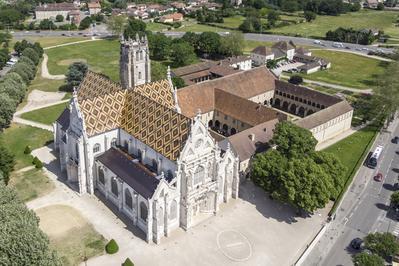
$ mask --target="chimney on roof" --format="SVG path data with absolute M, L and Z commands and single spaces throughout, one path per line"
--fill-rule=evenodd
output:
M 256 134 L 252 133 L 248 136 L 249 138 L 253 143 L 255 140 L 255 135 Z

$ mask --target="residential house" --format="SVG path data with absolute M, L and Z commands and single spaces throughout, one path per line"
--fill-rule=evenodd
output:
M 92 15 L 93 15 L 97 14 L 101 12 L 101 6 L 100 2 L 95 0 L 96 1 L 92 1 L 88 3 L 87 2 L 87 6 L 89 10 L 89 14 Z
M 50 3 L 37 6 L 35 10 L 35 17 L 37 20 L 50 19 L 55 19 L 57 15 L 61 15 L 65 18 L 68 16 L 71 11 L 79 11 L 79 9 L 72 3 L 68 3 L 64 2 L 62 3 Z
M 168 14 L 161 17 L 159 20 L 162 23 L 170 23 L 179 22 L 183 21 L 183 14 L 179 13 L 171 13 L 173 14 Z

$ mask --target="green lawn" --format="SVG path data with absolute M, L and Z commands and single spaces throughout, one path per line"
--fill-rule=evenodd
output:
M 69 65 L 74 62 L 79 61 L 87 62 L 91 70 L 105 74 L 115 81 L 119 80 L 119 40 L 100 40 L 98 41 L 88 42 L 79 44 L 60 47 L 48 50 L 46 52 L 49 58 L 48 64 L 49 72 L 54 75 L 59 74 L 65 74 Z
M 399 36 L 399 28 L 394 26 L 398 13 L 390 11 L 361 10 L 363 11 L 344 14 L 337 16 L 322 16 L 318 15 L 315 21 L 308 23 L 308 22 L 271 29 L 270 32 L 292 35 L 299 35 L 307 37 L 324 38 L 327 31 L 334 30 L 339 27 L 343 27 L 347 28 L 351 27 L 356 29 L 367 28 L 376 28 L 384 30 L 385 33 L 394 36 Z
M 382 74 L 387 63 L 382 61 L 362 56 L 344 52 L 340 52 L 324 50 L 312 50 L 312 55 L 318 56 L 329 60 L 332 64 L 331 68 L 311 74 L 301 74 L 305 79 L 314 80 L 362 89 L 366 89 L 374 86 L 373 82 L 376 76 Z
M 148 22 L 150 23 L 146 23 L 146 29 L 150 31 L 158 31 L 156 32 L 166 31 L 168 28 L 168 26 L 164 24 L 160 23 L 152 22 Z
M 243 16 L 238 15 L 236 16 L 222 18 L 224 19 L 224 22 L 222 23 L 213 23 L 213 24 L 226 27 L 238 29 L 238 28 L 242 23 L 245 19 L 245 17 Z
M 13 172 L 10 179 L 10 186 L 14 187 L 20 199 L 25 202 L 29 201 L 42 196 L 49 193 L 50 191 L 54 189 L 54 185 L 45 174 L 42 169 L 32 169 L 32 170 L 21 172 Z
M 21 115 L 21 118 L 37 122 L 44 124 L 51 125 L 59 116 L 65 108 L 70 103 L 66 102 L 60 104 L 47 107 L 28 112 Z
M 199 24 L 194 20 L 188 20 L 190 21 L 185 21 L 183 22 L 183 26 L 177 29 L 173 29 L 173 31 L 186 32 L 190 32 L 188 31 L 195 32 L 224 32 L 228 31 L 230 32 L 233 30 L 228 30 L 217 27 L 210 26 L 208 25 Z
M 64 37 L 66 36 L 58 37 L 54 36 L 50 37 L 43 37 L 31 36 L 27 36 L 23 38 L 25 39 L 32 42 L 39 42 L 42 46 L 44 48 L 57 45 L 73 42 L 85 40 L 90 39 L 88 38 L 75 36 L 77 37 Z M 11 47 L 13 46 L 15 42 L 20 41 L 19 39 L 13 39 L 11 42 Z
M 332 153 L 337 156 L 346 168 L 345 177 L 346 175 L 346 183 L 343 191 L 336 201 L 330 213 L 333 213 L 338 205 L 344 193 L 350 184 L 355 174 L 357 169 L 360 167 L 368 153 L 372 143 L 380 127 L 374 126 L 369 126 L 346 138 L 327 148 L 324 151 Z
M 28 145 L 33 149 L 31 150 L 41 147 L 45 145 L 53 139 L 53 134 L 46 130 L 36 128 L 29 126 L 13 123 L 9 128 L 5 129 L 3 133 L 0 135 L 0 139 L 10 150 L 15 156 L 16 163 L 15 170 L 21 169 L 21 168 L 32 165 L 33 156 L 24 154 L 24 148 Z

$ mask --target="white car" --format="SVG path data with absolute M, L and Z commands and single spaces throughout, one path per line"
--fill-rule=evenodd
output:
M 321 41 L 317 40 L 314 40 L 314 44 L 321 44 Z

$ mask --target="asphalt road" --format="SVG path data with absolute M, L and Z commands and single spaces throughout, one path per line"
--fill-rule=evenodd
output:
M 326 232 L 302 265 L 321 265 L 325 266 L 348 265 L 353 265 L 351 256 L 357 252 L 350 247 L 351 240 L 357 237 L 362 238 L 371 232 L 391 232 L 397 234 L 399 231 L 399 224 L 396 220 L 393 211 L 389 210 L 390 196 L 394 190 L 395 183 L 398 182 L 399 164 L 399 154 L 395 153 L 399 150 L 399 144 L 390 143 L 392 138 L 399 135 L 399 120 L 396 119 L 390 130 L 381 134 L 374 145 L 373 149 L 378 145 L 383 145 L 384 149 L 376 169 L 372 169 L 362 166 L 355 178 L 353 185 L 350 187 L 340 207 L 337 211 L 335 219 L 329 224 Z M 384 177 L 383 182 L 376 182 L 373 178 L 378 172 L 382 173 Z
M 292 40 L 295 44 L 304 46 L 313 46 L 325 49 L 334 49 L 350 51 L 366 54 L 370 51 L 377 51 L 377 49 L 384 52 L 388 53 L 392 52 L 392 49 L 386 48 L 378 48 L 374 46 L 370 46 L 357 44 L 344 43 L 344 48 L 333 47 L 333 41 L 326 41 L 322 40 L 322 45 L 314 43 L 314 39 L 305 38 L 301 37 L 295 37 L 280 35 L 259 34 L 247 33 L 243 35 L 246 40 L 263 41 L 271 42 L 284 41 L 288 41 Z M 34 31 L 25 31 L 15 32 L 11 34 L 17 39 L 21 39 L 28 36 L 36 36 L 43 37 L 60 36 L 64 35 L 69 36 L 75 36 L 91 35 L 95 33 L 97 36 L 102 37 L 111 36 L 110 32 L 107 31 L 105 27 L 98 26 L 94 29 L 82 31 L 42 31 L 38 32 Z M 184 35 L 184 32 L 174 32 L 168 31 L 163 33 L 171 37 L 178 38 Z M 224 35 L 230 34 L 228 32 L 219 32 L 219 34 Z

